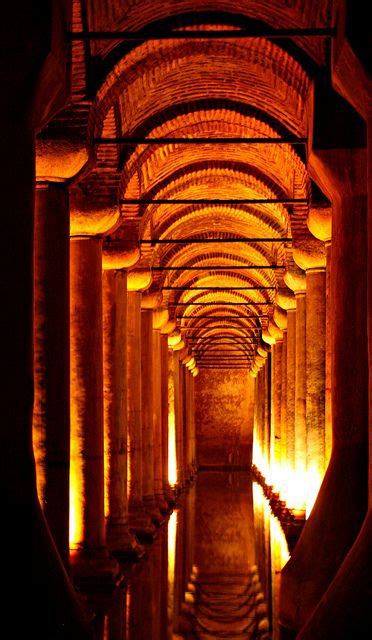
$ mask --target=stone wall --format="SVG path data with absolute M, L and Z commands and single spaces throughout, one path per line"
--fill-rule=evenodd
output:
M 253 432 L 254 380 L 246 370 L 209 369 L 211 370 L 201 370 L 195 381 L 196 434 L 197 460 L 199 465 L 207 466 L 240 465 L 248 465 L 251 461 L 251 451 Z

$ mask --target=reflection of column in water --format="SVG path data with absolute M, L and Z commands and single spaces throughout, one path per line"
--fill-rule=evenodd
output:
M 273 630 L 272 635 L 272 640 L 280 640 L 279 623 L 279 601 L 280 587 L 281 571 L 289 558 L 288 546 L 282 529 L 278 520 L 270 513 L 270 537 L 271 559 L 272 593 L 272 626 Z
M 173 618 L 174 632 L 178 633 L 181 621 L 181 607 L 183 599 L 183 572 L 184 550 L 184 520 L 185 516 L 184 511 L 184 507 L 178 512 L 177 521 L 177 530 L 175 550 L 174 577 L 174 587 L 173 610 Z
M 118 591 L 113 601 L 108 610 L 105 618 L 104 633 L 103 640 L 127 640 L 127 603 L 128 597 L 127 595 L 128 591 L 126 586 L 122 586 Z
M 272 624 L 272 640 L 279 640 L 278 616 L 280 581 L 281 571 L 289 557 L 287 542 L 278 520 L 272 514 L 268 503 L 259 484 L 253 483 L 254 514 L 255 526 L 256 555 L 259 575 Z
M 162 574 L 163 547 L 161 535 L 159 539 L 154 543 L 149 552 L 149 556 L 147 561 L 143 563 L 140 571 L 130 579 L 129 585 L 130 593 L 130 602 L 128 620 L 128 629 L 127 640 L 163 640 L 161 629 L 161 599 L 160 578 Z
M 174 511 L 171 515 L 168 524 L 168 617 L 168 638 L 171 638 L 173 629 L 174 601 L 175 575 L 175 566 L 176 546 L 177 524 L 178 512 Z

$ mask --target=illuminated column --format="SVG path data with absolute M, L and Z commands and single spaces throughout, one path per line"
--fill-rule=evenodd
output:
M 129 520 L 130 530 L 135 532 L 140 539 L 152 538 L 155 532 L 155 528 L 144 506 L 142 484 L 142 420 L 141 397 L 141 293 L 135 289 L 141 289 L 142 281 L 136 282 L 134 277 L 128 271 L 128 312 L 127 321 L 128 325 L 127 340 L 127 371 L 128 393 L 128 425 L 129 447 L 129 467 L 128 471 L 129 481 Z M 138 273 L 136 279 L 140 279 Z
M 185 483 L 185 470 L 184 463 L 185 465 L 184 454 L 184 427 L 183 404 L 183 385 L 181 364 L 179 361 L 179 357 L 178 352 L 174 352 L 175 366 L 175 405 L 176 427 L 176 441 L 178 477 L 179 481 L 179 487 L 182 489 Z
M 281 412 L 282 400 L 281 396 L 282 388 L 282 371 L 283 349 L 283 340 L 276 340 L 275 344 L 272 348 L 272 368 L 271 391 L 272 404 L 271 419 L 270 450 L 270 464 L 273 480 L 276 487 L 279 479 L 279 471 L 281 467 L 282 442 L 281 419 Z
M 156 503 L 160 510 L 164 514 L 168 512 L 168 506 L 164 498 L 163 474 L 164 466 L 162 421 L 162 370 L 161 347 L 161 336 L 159 328 L 153 328 L 153 414 L 154 422 L 153 426 L 154 430 L 154 490 Z M 153 314 L 153 327 L 155 324 L 155 311 Z
M 104 435 L 105 505 L 106 527 L 108 547 L 121 559 L 137 557 L 143 554 L 143 550 L 138 544 L 135 537 L 129 532 L 127 479 L 128 457 L 127 435 L 128 431 L 127 408 L 127 274 L 125 270 L 110 270 L 103 271 L 103 356 L 104 368 Z M 116 265 L 127 264 L 125 256 L 116 256 Z M 104 259 L 104 267 L 111 267 L 111 260 Z
M 306 362 L 306 409 L 307 431 L 307 513 L 311 510 L 325 473 L 327 463 L 326 450 L 325 407 L 326 377 L 326 369 L 325 365 L 326 353 L 326 273 L 324 268 L 306 270 L 307 287 Z
M 154 391 L 153 340 L 152 317 L 153 313 L 151 309 L 142 309 L 141 310 L 141 400 L 142 422 L 142 491 L 144 504 L 153 521 L 157 524 L 161 523 L 163 519 L 156 503 L 155 495 L 154 474 L 154 426 L 153 403 Z
M 282 482 L 285 477 L 287 465 L 287 329 L 283 330 L 282 354 L 281 371 L 282 369 L 281 378 L 281 440 L 280 444 L 281 454 L 281 468 L 280 475 L 281 477 L 280 490 L 282 490 Z
M 295 468 L 295 390 L 296 368 L 296 307 L 287 310 L 287 360 L 286 364 L 287 380 L 287 435 L 286 439 L 287 443 L 287 461 L 289 474 L 288 483 L 293 481 L 291 475 Z
M 326 377 L 325 361 L 326 337 L 326 256 L 324 243 L 309 234 L 306 238 L 296 242 L 293 247 L 293 257 L 297 264 L 306 271 L 306 416 L 307 448 L 306 493 L 306 509 L 309 514 L 314 502 L 326 469 L 325 397 Z
M 172 487 L 176 487 L 178 482 L 177 469 L 178 467 L 177 462 L 176 439 L 176 418 L 175 385 L 175 365 L 174 356 L 172 350 L 169 350 L 168 355 L 168 476 L 169 482 Z
M 314 292 L 319 291 L 316 297 L 316 304 L 320 306 L 319 318 L 315 317 L 314 320 L 320 351 L 313 354 L 318 364 L 314 371 L 318 369 L 318 387 L 324 386 L 323 394 L 324 398 L 324 428 L 325 432 L 324 439 L 324 471 L 327 466 L 331 455 L 332 445 L 332 413 L 331 382 L 331 347 L 332 341 L 331 310 L 332 306 L 331 297 L 331 250 L 332 228 L 332 213 L 331 208 L 322 206 L 316 207 L 312 206 L 309 211 L 308 220 L 308 228 L 314 237 L 308 251 L 301 251 L 299 258 L 303 260 L 305 266 L 309 269 L 322 270 L 323 275 L 317 275 L 317 282 L 314 286 Z M 325 377 L 322 383 L 320 377 Z
M 174 497 L 169 482 L 169 472 L 168 474 L 169 456 L 168 419 L 168 362 L 169 358 L 168 353 L 168 338 L 167 334 L 161 334 L 160 339 L 161 365 L 161 411 L 162 433 L 162 446 L 163 468 L 162 474 L 163 480 L 163 490 L 165 498 L 170 506 L 174 503 Z
M 295 401 L 295 461 L 296 479 L 301 482 L 305 480 L 307 456 L 307 452 L 306 447 L 307 443 L 306 430 L 306 292 L 295 292 L 296 298 L 296 360 Z M 303 498 L 305 502 L 305 496 Z
M 191 438 L 191 417 L 190 394 L 190 375 L 186 367 L 182 365 L 184 380 L 184 392 L 185 414 L 185 455 L 186 459 L 185 461 L 186 479 L 190 480 L 192 476 L 192 458 L 191 445 L 192 447 Z
M 302 627 L 323 596 L 358 535 L 367 508 L 367 460 L 368 386 L 366 280 L 367 249 L 365 163 L 365 154 L 362 150 L 338 149 L 312 152 L 311 158 L 312 170 L 333 205 L 331 286 L 332 290 L 332 386 L 333 448 L 330 462 L 311 515 L 307 521 L 291 558 L 282 573 L 281 617 L 285 625 L 296 630 Z M 349 232 L 352 218 L 352 233 Z
M 33 415 L 33 440 L 39 499 L 58 550 L 65 565 L 69 563 L 69 473 L 70 451 L 70 368 L 69 345 L 69 209 L 67 189 L 60 183 L 45 183 L 37 186 L 35 203 L 34 258 L 34 377 L 35 391 Z
M 326 247 L 326 396 L 325 400 L 326 410 L 326 465 L 328 465 L 331 456 L 332 448 L 332 374 L 331 370 L 332 356 L 332 334 L 331 311 L 332 304 L 331 295 L 331 264 L 332 260 L 331 255 L 331 241 L 326 241 L 325 245 Z
M 117 564 L 109 558 L 106 546 L 104 511 L 104 438 L 103 415 L 103 357 L 102 334 L 102 238 L 92 236 L 81 236 L 71 238 L 70 319 L 71 377 L 71 462 L 70 485 L 70 537 L 72 554 L 71 559 L 75 575 L 79 578 L 97 577 L 111 579 L 117 572 Z

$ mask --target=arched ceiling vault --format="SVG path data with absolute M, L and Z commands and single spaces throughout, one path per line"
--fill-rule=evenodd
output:
M 290 52 L 291 48 L 301 50 L 317 65 L 324 65 L 327 47 L 322 39 L 298 38 L 288 46 L 262 37 L 225 39 L 179 39 L 147 40 L 125 45 L 119 41 L 90 43 L 91 50 L 106 71 L 90 112 L 88 129 L 91 140 L 107 136 L 149 138 L 204 138 L 204 143 L 145 143 L 119 144 L 114 147 L 96 144 L 97 166 L 81 183 L 83 190 L 94 192 L 97 198 L 120 202 L 122 221 L 111 237 L 125 238 L 130 225 L 136 223 L 141 244 L 142 263 L 153 267 L 153 289 L 163 291 L 163 306 L 168 306 L 170 317 L 176 319 L 184 340 L 201 366 L 205 362 L 253 365 L 262 332 L 272 319 L 278 290 L 283 288 L 285 270 L 292 264 L 291 239 L 301 238 L 307 231 L 306 224 L 310 187 L 303 148 L 291 144 L 213 143 L 214 138 L 279 138 L 283 136 L 307 137 L 310 125 L 312 82 L 307 71 Z M 87 0 L 88 28 L 92 30 L 135 30 L 152 27 L 162 21 L 168 28 L 213 30 L 231 29 L 238 16 L 274 27 L 329 27 L 329 2 L 293 1 L 290 6 L 278 0 L 263 2 L 184 0 L 168 3 L 146 0 L 132 0 L 124 16 L 120 2 L 102 2 L 99 10 L 93 0 Z M 237 199 L 279 201 L 235 203 Z M 158 199 L 182 201 L 157 204 Z M 217 11 L 227 17 L 217 22 Z M 125 203 L 128 199 L 147 203 Z M 213 10 L 213 20 L 206 19 Z

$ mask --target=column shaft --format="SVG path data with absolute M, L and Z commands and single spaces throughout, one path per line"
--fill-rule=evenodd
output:
M 281 452 L 281 481 L 280 490 L 282 490 L 282 486 L 283 474 L 285 478 L 285 473 L 287 461 L 287 330 L 283 330 L 282 355 L 282 366 L 281 389 L 281 440 L 280 444 Z
M 287 315 L 287 361 L 286 365 L 287 377 L 287 448 L 287 463 L 289 472 L 294 471 L 295 463 L 295 391 L 296 369 L 296 310 L 288 310 Z
M 168 476 L 171 486 L 174 487 L 179 484 L 177 453 L 176 430 L 176 375 L 175 360 L 173 352 L 169 350 L 168 357 Z
M 68 196 L 66 189 L 60 184 L 49 184 L 37 189 L 35 207 L 34 300 L 34 377 L 35 391 L 33 417 L 33 441 L 37 475 L 38 494 L 44 513 L 60 554 L 67 567 L 69 558 L 69 470 L 70 448 L 70 369 L 69 346 L 69 219 Z
M 127 385 L 127 275 L 125 271 L 103 271 L 103 361 L 104 397 L 104 459 L 105 481 L 105 509 L 107 540 L 109 548 L 119 557 L 133 556 L 139 550 L 134 537 L 129 533 L 127 480 L 128 456 Z
M 311 509 L 317 494 L 326 469 L 326 440 L 325 417 L 326 369 L 325 363 L 326 355 L 326 278 L 325 269 L 313 269 L 306 272 L 307 291 L 306 296 L 306 419 L 307 441 L 307 512 Z
M 158 523 L 161 519 L 160 511 L 156 508 L 154 478 L 154 422 L 153 407 L 154 389 L 153 344 L 152 311 L 147 309 L 141 309 L 141 400 L 142 422 L 142 486 L 143 500 L 148 512 L 153 520 Z
M 300 293 L 296 295 L 296 346 L 295 371 L 296 375 L 295 382 L 295 468 L 296 472 L 295 481 L 302 483 L 305 481 L 307 453 L 306 452 L 306 293 Z
M 70 480 L 70 537 L 75 575 L 112 573 L 117 566 L 109 563 L 106 547 L 104 512 L 104 436 L 103 413 L 103 355 L 102 332 L 102 240 L 97 237 L 76 237 L 71 240 L 70 316 L 71 398 L 71 457 Z
M 326 243 L 326 308 L 326 396 L 325 400 L 326 406 L 326 462 L 328 466 L 332 450 L 332 377 L 331 373 L 332 351 L 332 335 L 331 312 L 332 303 L 331 298 L 331 254 L 332 246 L 330 241 Z
M 282 371 L 283 349 L 283 342 L 278 340 L 272 348 L 272 365 L 271 388 L 271 396 L 272 400 L 271 407 L 271 422 L 270 445 L 270 466 L 274 482 L 276 487 L 280 479 L 281 460 L 282 450 L 282 434 L 281 423 L 282 393 Z
M 182 421 L 182 406 L 181 401 L 180 378 L 179 356 L 177 352 L 172 352 L 172 358 L 173 360 L 172 367 L 174 394 L 174 411 L 175 433 L 175 448 L 177 472 L 177 483 L 179 488 L 182 488 L 184 480 L 183 473 L 183 444 Z
M 162 513 L 168 512 L 168 506 L 164 500 L 163 477 L 163 457 L 162 418 L 162 401 L 161 397 L 162 389 L 162 380 L 161 341 L 160 330 L 153 328 L 153 426 L 154 448 L 154 492 L 156 503 Z
M 135 532 L 141 538 L 153 537 L 155 529 L 148 514 L 146 513 L 143 502 L 143 480 L 142 437 L 141 368 L 141 292 L 128 291 L 128 306 L 127 361 L 128 405 L 129 466 L 128 471 L 129 516 L 130 530 Z
M 162 439 L 162 466 L 163 489 L 164 495 L 168 503 L 173 501 L 173 496 L 169 485 L 168 462 L 168 412 L 169 414 L 168 402 L 168 335 L 161 335 L 160 338 L 161 374 L 161 417 Z

